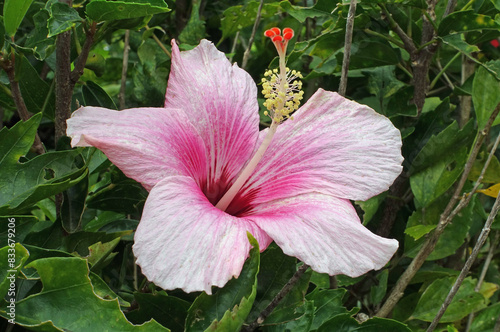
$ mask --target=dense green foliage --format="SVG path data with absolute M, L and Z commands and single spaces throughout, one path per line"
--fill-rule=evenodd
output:
M 138 183 L 126 177 L 96 148 L 70 148 L 68 139 L 57 131 L 65 120 L 64 99 L 73 112 L 80 105 L 120 109 L 141 106 L 163 106 L 170 66 L 170 41 L 175 38 L 183 51 L 195 47 L 203 37 L 213 42 L 232 61 L 242 66 L 245 49 L 250 48 L 248 60 L 243 66 L 258 83 L 267 68 L 276 68 L 276 51 L 263 32 L 273 26 L 293 28 L 296 33 L 289 46 L 288 66 L 304 73 L 305 101 L 320 87 L 332 91 L 339 90 L 349 4 L 327 0 L 281 1 L 260 1 L 88 0 L 5 0 L 0 2 L 0 175 L 0 282 L 2 327 L 8 327 L 10 270 L 15 270 L 16 325 L 10 331 L 150 331 L 236 331 L 255 320 L 302 264 L 273 245 L 259 255 L 258 243 L 250 237 L 253 248 L 241 274 L 212 295 L 163 290 L 148 282 L 135 264 L 131 248 L 147 193 Z M 390 118 L 403 136 L 404 171 L 389 191 L 364 202 L 356 202 L 363 224 L 379 235 L 398 239 L 401 248 L 385 268 L 354 279 L 343 276 L 333 278 L 308 270 L 258 329 L 267 331 L 425 331 L 434 318 L 477 241 L 500 189 L 500 162 L 491 150 L 499 132 L 500 116 L 492 117 L 500 102 L 500 2 L 496 0 L 459 1 L 447 10 L 447 1 L 399 0 L 361 0 L 356 8 L 346 96 Z M 485 245 L 437 328 L 441 331 L 492 331 L 500 328 L 500 254 L 499 247 L 500 222 L 498 215 Z M 437 242 L 405 285 L 403 297 L 383 317 L 374 317 L 389 297 L 396 283 L 435 232 L 440 232 Z M 439 224 L 458 187 L 458 199 L 473 198 L 441 232 Z M 65 47 L 72 65 L 67 91 L 56 84 L 56 71 L 64 65 L 55 54 Z M 469 195 L 488 157 L 493 157 L 481 181 L 480 192 Z M 122 74 L 125 43 L 129 44 L 127 71 Z M 249 45 L 256 18 L 260 17 L 253 44 Z M 11 220 L 15 220 L 15 242 L 10 241 Z M 261 128 L 270 124 L 261 107 Z M 15 250 L 15 262 L 9 263 L 9 248 Z M 23 115 L 19 99 L 27 106 Z M 44 146 L 37 150 L 37 140 Z

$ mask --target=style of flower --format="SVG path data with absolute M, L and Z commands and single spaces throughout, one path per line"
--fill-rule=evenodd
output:
M 317 272 L 355 277 L 374 269 L 381 269 L 397 250 L 398 241 L 376 236 L 362 225 L 350 200 L 365 200 L 388 189 L 401 170 L 401 136 L 388 119 L 368 107 L 349 100 L 335 93 L 320 89 L 288 119 L 288 114 L 276 119 L 289 100 L 278 91 L 275 100 L 266 106 L 273 112 L 273 126 L 260 132 L 256 85 L 248 73 L 233 64 L 208 41 L 202 40 L 198 47 L 182 53 L 172 41 L 172 62 L 164 108 L 140 108 L 117 111 L 96 107 L 81 107 L 69 118 L 67 133 L 72 139 L 72 146 L 93 146 L 103 151 L 111 161 L 127 175 L 141 183 L 149 192 L 140 222 L 135 234 L 133 250 L 144 276 L 164 289 L 180 288 L 187 292 L 204 291 L 211 295 L 211 286 L 223 287 L 232 277 L 238 277 L 250 250 L 247 231 L 256 238 L 262 252 L 273 241 L 288 255 L 295 256 Z M 291 38 L 289 34 L 277 39 L 279 29 L 269 36 L 278 47 Z M 281 79 L 282 88 L 288 87 Z

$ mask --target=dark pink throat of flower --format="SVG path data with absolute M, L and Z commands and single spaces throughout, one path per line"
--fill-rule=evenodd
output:
M 290 85 L 291 76 L 286 73 L 290 71 L 286 66 L 285 61 L 286 49 L 288 42 L 294 37 L 294 31 L 290 28 L 286 28 L 281 31 L 277 26 L 265 31 L 265 35 L 271 39 L 278 52 L 280 61 L 279 72 L 271 81 L 272 84 L 268 83 L 265 98 L 268 99 L 268 109 L 272 110 L 273 115 L 271 124 L 265 137 L 260 146 L 249 161 L 238 177 L 215 205 L 215 207 L 231 214 L 242 213 L 237 211 L 247 211 L 247 202 L 239 202 L 240 197 L 239 192 L 253 172 L 270 144 L 278 126 L 286 116 L 298 107 L 298 103 L 293 101 L 302 99 L 302 94 L 298 95 L 294 89 L 300 85 L 294 82 Z M 291 74 L 296 75 L 295 70 Z

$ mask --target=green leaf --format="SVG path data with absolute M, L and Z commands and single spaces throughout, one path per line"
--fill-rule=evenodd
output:
M 78 150 L 45 153 L 21 164 L 19 159 L 27 153 L 33 143 L 38 124 L 41 118 L 41 114 L 37 114 L 25 122 L 21 121 L 9 129 L 5 127 L 0 131 L 0 140 L 2 144 L 0 148 L 0 167 L 2 171 L 0 175 L 0 214 L 12 214 L 34 204 L 40 200 L 61 192 L 79 182 L 84 176 L 85 168 L 78 168 L 75 164 L 75 160 L 79 154 Z
M 253 247 L 250 251 L 250 255 L 237 279 L 230 280 L 224 287 L 220 289 L 213 295 L 208 295 L 204 293 L 197 297 L 190 308 L 186 320 L 186 331 L 239 331 L 250 311 L 254 301 L 257 291 L 257 275 L 259 271 L 260 258 L 258 242 L 247 232 L 250 243 Z
M 392 48 L 389 44 L 375 40 L 371 41 L 364 41 L 357 44 L 353 43 L 354 48 L 356 51 L 351 54 L 349 65 L 349 69 L 361 69 L 375 67 L 398 64 L 401 58 L 399 50 Z M 343 60 L 343 53 L 339 53 L 337 56 L 338 63 L 341 64 Z
M 470 332 L 485 332 L 494 331 L 495 325 L 497 321 L 498 317 L 500 317 L 500 303 L 496 303 L 479 312 L 474 318 L 471 327 Z
M 419 239 L 423 236 L 429 233 L 438 226 L 436 225 L 416 225 L 405 229 L 405 234 L 406 234 L 412 237 L 413 239 L 417 240 Z
M 360 324 L 352 317 L 350 313 L 348 314 L 344 314 L 338 315 L 323 324 L 318 330 L 318 332 L 329 332 L 333 331 L 338 332 L 352 332 L 356 331 L 371 332 L 387 331 L 396 332 L 411 332 L 411 330 L 404 324 L 394 320 L 381 318 L 372 318 Z
M 118 237 L 111 241 L 103 243 L 100 241 L 89 246 L 89 255 L 87 256 L 87 260 L 91 266 L 93 272 L 99 271 L 118 253 L 112 253 L 112 250 L 117 246 L 121 239 Z
M 478 130 L 484 129 L 488 120 L 500 102 L 500 94 L 497 92 L 500 91 L 500 82 L 490 73 L 485 68 L 481 67 L 475 72 L 472 89 L 472 98 L 478 124 Z M 500 60 L 488 62 L 489 65 L 494 65 L 495 67 L 500 69 Z M 500 124 L 500 117 L 498 116 L 492 125 L 496 125 Z
M 371 287 L 370 292 L 370 302 L 375 305 L 379 304 L 382 301 L 386 294 L 387 290 L 387 284 L 389 272 L 387 269 L 386 269 L 377 275 L 378 285 L 375 285 Z
M 460 288 L 440 321 L 442 323 L 452 322 L 460 320 L 470 314 L 486 307 L 486 300 L 484 296 L 474 290 L 478 280 L 468 277 L 463 282 Z M 449 292 L 454 283 L 457 278 L 452 277 L 450 278 L 444 278 L 436 280 L 426 289 L 422 295 L 412 316 L 412 318 L 430 322 L 433 320 Z
M 245 6 L 240 5 L 229 7 L 223 12 L 222 16 L 220 29 L 222 30 L 222 40 L 234 34 L 242 29 L 253 25 L 256 17 L 259 5 L 259 1 L 251 1 Z M 276 3 L 266 4 L 263 5 L 261 16 L 265 18 L 275 15 L 278 9 L 278 5 Z
M 160 292 L 155 294 L 139 293 L 134 293 L 134 298 L 139 306 L 138 310 L 134 310 L 127 313 L 127 318 L 132 322 L 136 324 L 141 324 L 152 319 L 154 319 L 162 325 L 170 328 L 174 332 L 180 332 L 184 331 L 184 325 L 187 313 L 190 306 L 189 302 L 180 299 L 172 296 L 167 296 L 166 292 Z
M 9 230 L 8 223 L 9 225 L 8 219 L 15 219 L 15 242 L 23 242 L 25 238 L 32 230 L 35 225 L 39 222 L 37 218 L 33 216 L 9 215 L 11 216 L 0 217 L 2 221 L 0 224 L 0 248 L 4 247 L 8 245 L 8 236 Z
M 48 27 L 48 21 L 50 17 L 49 10 L 42 9 L 32 17 L 35 25 L 34 29 L 29 32 L 26 42 L 23 49 L 30 50 L 38 60 L 43 60 L 51 54 L 55 49 L 55 37 L 47 38 L 49 32 Z
M 460 130 L 457 123 L 454 122 L 436 136 L 432 136 L 413 161 L 410 170 L 411 175 L 410 180 L 411 189 L 415 196 L 415 198 L 421 207 L 426 207 L 436 199 L 446 192 L 458 178 L 462 172 L 467 158 L 468 148 L 471 142 L 473 131 L 473 122 L 469 121 L 467 125 Z
M 468 11 L 459 11 L 452 13 L 444 18 L 439 25 L 438 30 L 438 36 L 444 36 L 454 32 L 464 32 L 476 30 L 484 30 L 491 29 L 496 30 L 500 29 L 500 24 L 496 23 L 494 19 L 489 16 L 474 13 L 474 10 Z
M 124 0 L 116 1 L 94 0 L 89 3 L 86 7 L 86 12 L 89 18 L 97 22 L 104 21 L 109 21 L 126 19 L 142 17 L 170 11 L 170 10 L 164 0 Z
M 197 45 L 201 39 L 205 37 L 205 22 L 200 19 L 199 9 L 200 11 L 201 0 L 193 0 L 192 3 L 191 15 L 188 22 L 180 34 L 178 38 L 181 43 L 186 44 Z
M 126 320 L 120 309 L 118 300 L 105 300 L 95 294 L 89 275 L 89 271 L 86 260 L 74 257 L 69 258 L 55 257 L 33 261 L 27 267 L 36 268 L 43 286 L 42 291 L 16 302 L 16 323 L 24 327 L 33 328 L 39 328 L 41 324 L 51 322 L 58 328 L 76 332 L 101 331 L 169 331 L 155 321 L 151 321 L 139 326 L 133 325 Z M 6 308 L 4 304 L 0 308 L 0 315 L 6 317 Z
M 338 289 L 331 289 L 321 290 L 317 289 L 311 293 L 306 296 L 306 299 L 314 302 L 314 308 L 315 306 L 313 322 L 312 321 L 311 330 L 316 330 L 325 322 L 337 315 L 342 314 L 348 313 L 348 311 L 343 305 L 342 299 L 347 291 L 343 287 Z
M 53 2 L 50 7 L 50 17 L 48 21 L 48 28 L 49 32 L 47 37 L 55 36 L 61 33 L 69 30 L 77 24 L 82 22 L 83 20 L 79 15 L 77 11 L 71 7 L 67 3 L 59 2 Z
M 83 102 L 85 106 L 93 106 L 102 107 L 110 109 L 117 109 L 116 105 L 109 95 L 97 84 L 91 81 L 87 81 L 82 87 Z
M 18 240 L 14 237 L 9 237 L 10 240 L 8 245 L 0 249 L 0 298 L 4 298 L 7 294 L 11 299 L 16 297 L 15 287 L 11 288 L 11 283 L 15 281 L 19 272 L 25 263 L 29 256 L 29 252 L 20 243 L 14 243 Z M 15 226 L 10 229 L 16 230 Z M 8 233 L 14 235 L 16 233 Z M 5 221 L 10 223 L 12 221 Z
M 5 42 L 5 37 L 4 39 L 5 33 L 5 28 L 3 16 L 0 16 L 0 51 L 3 47 Z
M 315 310 L 315 302 L 305 300 L 301 306 L 294 308 L 289 308 L 275 309 L 271 315 L 266 319 L 264 327 L 264 332 L 274 332 L 297 331 L 309 331 L 313 322 Z
M 319 17 L 324 18 L 330 18 L 333 16 L 332 13 L 337 5 L 335 2 L 324 0 L 319 0 L 313 7 L 309 7 L 295 6 L 291 5 L 289 1 L 280 1 L 280 8 L 301 23 L 304 23 L 307 18 L 315 18 Z
M 282 250 L 275 244 L 271 244 L 260 256 L 260 268 L 257 287 L 257 293 L 252 310 L 248 317 L 248 321 L 252 321 L 256 319 L 294 274 L 296 270 L 296 258 L 283 254 Z
M 5 29 L 6 34 L 13 38 L 19 26 L 25 15 L 33 0 L 5 0 L 3 10 Z
M 63 194 L 63 203 L 61 209 L 61 223 L 66 232 L 70 233 L 70 234 L 75 232 L 81 228 L 81 223 L 85 206 L 85 202 L 87 197 L 89 181 L 88 176 L 88 169 L 84 174 L 84 178 L 75 185 L 67 189 Z
M 18 56 L 16 59 L 16 79 L 19 83 L 19 84 L 23 98 L 29 111 L 33 113 L 38 113 L 43 111 L 45 116 L 52 120 L 54 119 L 55 105 L 55 95 L 48 83 L 41 79 L 36 70 L 25 56 Z
M 493 155 L 486 171 L 481 182 L 484 183 L 500 183 L 500 163 L 496 156 Z M 469 174 L 468 179 L 472 181 L 477 181 L 489 155 L 485 152 L 479 154 L 479 155 L 474 162 L 473 166 Z
M 420 249 L 426 238 L 420 236 L 417 241 L 413 236 L 417 237 L 417 230 L 422 233 L 425 229 L 431 231 L 438 224 L 440 216 L 449 200 L 449 195 L 444 195 L 437 200 L 426 207 L 418 210 L 413 213 L 408 220 L 407 227 L 412 236 L 408 235 L 405 238 L 405 254 L 410 257 L 414 257 Z M 464 243 L 464 240 L 468 233 L 471 224 L 475 201 L 472 201 L 469 205 L 462 210 L 460 214 L 456 216 L 451 224 L 447 226 L 438 241 L 434 250 L 426 260 L 434 260 L 443 258 L 454 254 L 459 247 Z M 414 228 L 420 225 L 420 229 Z

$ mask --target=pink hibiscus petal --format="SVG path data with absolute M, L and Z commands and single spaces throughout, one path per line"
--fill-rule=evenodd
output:
M 351 277 L 357 277 L 373 269 L 377 270 L 383 267 L 390 259 L 398 248 L 398 241 L 391 239 L 385 239 L 374 234 L 362 225 L 351 203 L 347 200 L 316 193 L 311 193 L 263 204 L 255 207 L 253 212 L 245 218 L 253 221 L 273 239 L 285 254 L 296 257 L 310 266 L 314 271 L 331 275 L 345 274 Z
M 182 111 L 172 109 L 156 108 L 142 108 L 117 111 L 96 107 L 83 107 L 73 113 L 71 118 L 67 120 L 68 128 L 66 134 L 72 138 L 71 146 L 93 146 L 104 152 L 110 160 L 128 176 L 141 183 L 145 188 L 149 190 L 166 176 L 175 175 L 184 175 L 193 177 L 201 187 L 206 179 L 206 164 L 208 163 L 203 142 Z
M 146 202 L 140 223 L 135 234 L 133 250 L 144 275 L 157 285 L 167 290 L 180 288 L 187 292 L 204 291 L 211 295 L 211 285 L 222 287 L 233 277 L 238 277 L 249 252 L 250 246 L 247 236 L 247 230 L 256 238 L 262 251 L 273 241 L 258 227 L 253 222 L 243 218 L 236 218 L 215 208 L 207 199 L 192 178 L 174 175 L 163 180 L 152 189 Z
M 256 204 L 310 192 L 319 192 L 342 198 L 357 200 L 365 200 L 388 189 L 402 169 L 401 137 L 399 132 L 388 119 L 368 107 L 346 99 L 335 93 L 319 89 L 293 116 L 293 120 L 289 119 L 279 126 L 271 144 L 254 172 L 236 198 L 232 210 L 236 210 L 235 206 L 246 204 L 251 201 Z M 261 141 L 266 132 L 261 132 Z
M 226 189 L 228 184 L 240 170 L 243 164 L 251 157 L 258 135 L 258 126 L 259 122 L 256 86 L 250 75 L 236 65 L 231 65 L 224 54 L 216 49 L 212 43 L 206 40 L 202 40 L 199 46 L 190 51 L 180 52 L 176 44 L 172 40 L 172 65 L 167 89 L 165 107 L 181 107 L 197 130 L 206 145 L 207 153 L 211 158 L 207 164 L 208 182 L 204 192 L 215 204 Z

